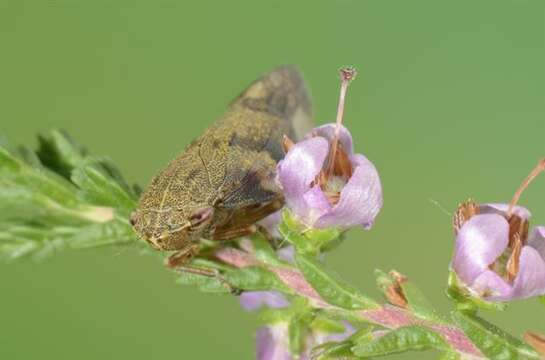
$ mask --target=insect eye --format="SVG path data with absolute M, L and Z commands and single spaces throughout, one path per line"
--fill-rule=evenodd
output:
M 136 220 L 136 214 L 134 211 L 130 216 L 129 221 L 132 226 L 135 226 L 137 221 Z

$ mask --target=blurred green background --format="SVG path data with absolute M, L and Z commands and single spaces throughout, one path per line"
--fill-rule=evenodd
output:
M 317 122 L 334 120 L 339 86 L 336 71 L 340 65 L 353 64 L 361 73 L 349 92 L 345 119 L 355 138 L 356 147 L 376 163 L 383 181 L 385 205 L 373 231 L 352 230 L 346 243 L 329 257 L 329 265 L 351 282 L 376 297 L 372 272 L 376 268 L 400 270 L 420 285 L 443 313 L 450 309 L 443 291 L 453 244 L 450 216 L 434 202 L 451 211 L 470 195 L 479 201 L 508 202 L 521 180 L 545 152 L 545 1 L 530 1 L 250 1 L 39 1 L 1 0 L 0 11 L 0 133 L 14 142 L 35 144 L 35 133 L 62 127 L 95 153 L 111 156 L 130 180 L 144 184 L 222 112 L 226 104 L 254 78 L 281 63 L 299 64 L 313 92 Z M 29 261 L 0 266 L 0 359 L 214 359 L 253 359 L 255 315 L 242 312 L 235 297 L 204 294 L 178 285 L 153 257 L 138 256 L 132 249 L 101 249 L 60 254 L 38 265 Z M 545 332 L 545 309 L 534 300 L 515 303 L 505 313 L 485 315 L 518 336 L 527 328 Z M 545 175 L 526 192 L 521 202 L 534 213 L 534 224 L 545 223 Z M 434 358 L 414 353 L 396 357 L 401 360 Z

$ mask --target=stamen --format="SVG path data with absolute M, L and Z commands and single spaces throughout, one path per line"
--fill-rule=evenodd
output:
M 464 202 L 458 205 L 458 208 L 457 208 L 453 218 L 453 226 L 456 234 L 461 228 L 470 218 L 479 213 L 479 208 L 475 201 L 471 199 L 469 199 Z
M 530 173 L 527 177 L 522 183 L 516 192 L 511 201 L 507 210 L 507 217 L 511 216 L 514 210 L 514 208 L 518 202 L 521 196 L 524 191 L 529 185 L 541 172 L 545 170 L 545 158 L 539 161 L 537 165 Z
M 519 271 L 520 257 L 523 245 L 522 240 L 517 234 L 514 238 L 514 243 L 512 248 L 512 252 L 507 262 L 506 268 L 507 274 L 507 280 L 512 283 L 516 277 Z
M 333 173 L 334 165 L 335 161 L 334 161 L 338 146 L 340 133 L 343 117 L 345 100 L 348 87 L 351 81 L 356 77 L 357 73 L 356 69 L 351 67 L 340 68 L 339 72 L 341 79 L 341 86 L 338 106 L 337 110 L 336 125 L 334 138 L 331 145 L 329 156 L 329 162 L 327 172 L 328 176 Z

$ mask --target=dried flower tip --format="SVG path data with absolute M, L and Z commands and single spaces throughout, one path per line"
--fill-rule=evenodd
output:
M 545 357 L 545 336 L 532 332 L 527 331 L 523 336 L 524 341 L 527 343 L 543 357 Z
M 282 147 L 285 153 L 286 153 L 294 146 L 294 142 L 286 135 L 283 135 L 282 143 Z
M 524 191 L 529 185 L 541 172 L 545 170 L 545 157 L 539 161 L 537 165 L 530 173 L 520 186 L 513 197 L 509 205 L 509 207 L 506 213 L 508 217 L 511 216 L 515 206 L 516 206 L 521 196 Z
M 392 279 L 392 283 L 386 288 L 385 294 L 389 303 L 403 308 L 407 308 L 408 302 L 405 295 L 402 286 L 403 282 L 404 283 L 408 280 L 406 276 L 394 270 L 393 270 L 388 273 Z
M 390 270 L 389 274 L 398 284 L 402 284 L 408 281 L 408 278 L 404 275 L 394 270 Z
M 459 205 L 454 215 L 453 222 L 453 226 L 456 234 L 460 229 L 470 218 L 479 213 L 479 208 L 475 201 L 471 199 L 469 199 Z

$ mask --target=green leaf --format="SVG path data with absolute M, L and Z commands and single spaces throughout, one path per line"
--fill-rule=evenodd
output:
M 330 341 L 317 346 L 312 349 L 312 359 L 322 360 L 329 359 L 350 359 L 355 357 L 352 349 L 357 342 L 367 342 L 372 340 L 371 327 L 364 328 L 357 331 L 348 338 L 346 340 L 338 342 Z
M 135 201 L 139 196 L 142 191 L 137 184 L 130 186 L 124 178 L 121 172 L 116 166 L 110 158 L 106 157 L 95 157 L 94 160 L 100 165 L 102 170 L 107 174 L 109 178 L 116 182 L 119 187 L 125 192 Z
M 73 169 L 74 169 L 84 162 L 85 152 L 83 148 L 75 143 L 67 133 L 58 130 L 54 130 L 47 134 L 38 135 L 39 147 L 37 151 L 37 155 L 43 165 L 58 173 L 69 180 Z
M 456 352 L 452 351 L 447 351 L 440 355 L 440 357 L 439 360 L 462 360 L 462 358 L 460 354 Z
M 340 237 L 341 233 L 338 229 L 333 228 L 323 229 L 312 229 L 306 228 L 301 224 L 297 220 L 290 212 L 287 208 L 282 213 L 282 220 L 279 226 L 279 230 L 283 237 L 294 246 L 298 253 L 309 255 L 317 255 L 321 250 L 326 248 L 328 244 L 331 244 Z
M 328 359 L 337 359 L 354 358 L 355 356 L 352 349 L 356 343 L 361 343 L 368 342 L 373 340 L 373 336 L 371 332 L 373 328 L 371 326 L 366 328 L 360 329 L 345 340 L 340 342 L 327 342 L 315 347 L 312 351 L 312 358 L 317 360 Z
M 229 293 L 236 288 L 224 275 L 225 272 L 232 270 L 231 267 L 205 258 L 195 257 L 188 266 L 211 273 L 217 272 L 217 276 L 208 276 L 194 273 L 180 269 L 173 269 L 180 275 L 177 279 L 177 283 L 185 285 L 189 285 L 196 286 L 200 291 L 216 293 Z
M 335 319 L 330 318 L 323 313 L 317 312 L 310 326 L 313 330 L 322 333 L 333 333 L 331 334 L 341 333 L 345 332 L 345 325 L 341 322 Z
M 333 308 L 323 309 L 316 310 L 322 313 L 329 318 L 340 321 L 344 320 L 350 322 L 351 324 L 355 324 L 361 326 L 365 326 L 369 325 L 369 321 L 356 312 L 338 307 Z
M 279 226 L 279 231 L 285 240 L 292 244 L 295 248 L 298 253 L 307 254 L 317 254 L 318 250 L 314 247 L 312 243 L 308 241 L 306 237 L 301 234 L 302 230 L 299 225 L 287 209 L 282 212 L 282 220 Z
M 406 326 L 389 332 L 373 340 L 369 341 L 366 339 L 356 344 L 352 349 L 355 355 L 363 357 L 376 356 L 381 356 L 410 351 L 421 351 L 431 349 L 447 350 L 449 347 L 440 335 L 430 330 L 416 326 Z
M 524 359 L 539 359 L 539 355 L 534 350 L 524 343 L 514 337 L 482 319 L 475 316 L 471 316 L 455 310 L 453 313 L 453 318 L 456 323 L 470 339 L 482 352 L 486 356 L 490 358 L 499 360 Z
M 73 204 L 70 205 L 62 202 L 58 202 L 51 198 L 47 195 L 33 190 L 24 186 L 19 186 L 4 178 L 0 180 L 0 221 L 13 220 L 17 219 L 28 220 L 45 224 L 63 224 L 67 225 L 72 224 L 81 224 L 89 221 L 86 215 L 90 208 L 85 208 L 81 205 Z
M 43 167 L 35 168 L 11 156 L 4 158 L 2 163 L 2 149 L 0 149 L 0 186 L 3 194 L 8 194 L 10 190 L 23 190 L 29 192 L 31 195 L 36 194 L 45 196 L 61 206 L 74 208 L 81 203 L 78 199 L 75 186 L 59 175 Z
M 311 243 L 313 248 L 318 249 L 318 251 L 321 251 L 328 246 L 332 242 L 340 237 L 341 233 L 338 229 L 334 228 L 328 228 L 326 229 L 310 229 L 303 232 L 304 237 Z
M 115 181 L 96 163 L 92 162 L 74 169 L 72 173 L 72 180 L 80 189 L 84 200 L 89 203 L 104 206 L 108 206 L 116 208 L 125 215 L 129 214 L 136 205 L 134 198 L 122 187 Z
M 230 289 L 227 285 L 217 278 L 204 276 L 185 272 L 183 272 L 177 277 L 176 282 L 183 285 L 189 285 L 197 287 L 200 291 L 204 292 L 213 293 L 230 293 Z
M 24 162 L 30 166 L 35 168 L 39 168 L 42 167 L 42 164 L 36 153 L 26 146 L 19 146 L 18 151 L 19 156 Z
M 304 313 L 310 313 L 314 312 L 314 308 L 310 307 L 308 301 L 304 298 L 295 296 L 289 297 L 290 303 L 289 307 L 282 308 L 273 308 L 263 307 L 260 312 L 259 319 L 262 324 L 272 324 L 280 322 L 284 322 L 289 323 L 293 317 L 300 316 Z
M 0 235 L 0 257 L 6 260 L 15 260 L 23 257 L 30 256 L 38 260 L 62 250 L 71 249 L 76 249 L 109 245 L 120 245 L 130 243 L 136 243 L 132 229 L 122 222 L 116 221 L 100 224 L 91 224 L 84 226 L 50 226 L 33 223 L 5 223 L 1 226 Z
M 298 314 L 292 317 L 289 323 L 288 328 L 289 340 L 290 352 L 293 354 L 300 354 L 304 347 L 305 343 L 305 339 L 309 331 L 308 326 L 309 318 L 308 314 Z
M 134 206 L 135 195 L 132 190 L 126 183 L 121 174 L 109 159 L 103 158 L 91 157 L 65 133 L 61 131 L 51 131 L 48 135 L 39 135 L 39 149 L 37 153 L 40 160 L 46 167 L 77 184 L 80 188 L 85 199 L 91 203 L 103 206 L 121 206 L 126 212 Z
M 89 225 L 82 228 L 73 235 L 70 240 L 70 247 L 74 249 L 78 249 L 103 246 L 116 245 L 120 245 L 128 243 L 135 243 L 144 246 L 148 246 L 142 241 L 138 241 L 133 229 L 126 221 L 115 220 L 103 223 Z
M 20 147 L 18 151 L 10 151 L 4 147 L 0 147 L 0 258 L 12 260 L 28 256 L 41 258 L 61 250 L 131 243 L 135 243 L 135 234 L 127 219 L 128 213 L 135 204 L 133 193 L 122 179 L 118 171 L 106 160 L 89 157 L 63 134 L 59 132 L 53 132 L 49 135 L 41 138 L 39 156 L 26 147 Z M 69 176 L 76 171 L 77 185 L 70 181 Z
M 228 269 L 223 275 L 226 281 L 237 289 L 249 291 L 266 290 L 276 290 L 290 293 L 291 290 L 286 287 L 274 274 L 263 268 L 255 266 L 236 269 Z
M 254 250 L 254 254 L 257 259 L 267 264 L 272 265 L 281 265 L 283 264 L 278 258 L 277 254 L 271 246 L 269 242 L 262 233 L 256 233 L 251 237 L 252 243 Z
M 21 164 L 19 160 L 14 157 L 6 148 L 2 147 L 0 147 L 0 171 L 17 171 L 21 168 Z
M 297 265 L 302 272 L 305 278 L 326 302 L 349 310 L 364 309 L 372 308 L 378 306 L 375 302 L 361 294 L 353 287 L 343 282 L 335 276 L 325 271 L 319 263 L 309 257 L 297 253 L 296 260 Z
M 389 274 L 377 269 L 375 272 L 378 287 L 385 293 L 392 287 L 399 287 L 403 297 L 407 302 L 408 309 L 411 309 L 414 314 L 421 318 L 429 320 L 440 321 L 442 320 L 429 301 L 418 288 L 410 281 L 402 275 L 394 271 L 390 272 Z
M 320 345 L 316 347 L 312 350 L 312 359 L 320 360 L 331 359 L 350 359 L 355 357 L 352 351 L 353 343 L 346 341 L 344 342 L 327 342 Z
M 441 320 L 439 316 L 427 298 L 423 294 L 418 287 L 415 286 L 413 282 L 408 281 L 401 284 L 401 286 L 409 304 L 409 308 L 413 310 L 416 315 L 422 318 L 432 320 Z

